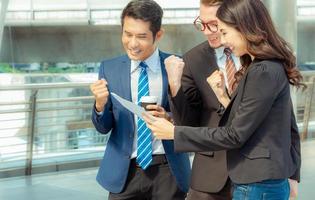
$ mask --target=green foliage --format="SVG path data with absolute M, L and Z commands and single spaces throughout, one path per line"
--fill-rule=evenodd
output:
M 0 63 L 0 73 L 19 73 L 19 71 L 15 69 L 13 69 L 11 65 L 7 63 Z

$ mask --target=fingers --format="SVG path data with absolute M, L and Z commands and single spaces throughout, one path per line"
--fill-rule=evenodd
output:
M 173 55 L 169 56 L 169 57 L 165 59 L 164 63 L 167 69 L 174 67 L 181 68 L 183 68 L 185 64 L 184 63 L 183 59 L 179 57 Z
M 150 104 L 151 105 L 147 105 L 145 109 L 147 110 L 151 110 L 149 111 L 153 110 L 157 110 L 159 106 L 158 105 L 154 105 Z
M 177 56 L 173 55 L 169 56 L 169 57 L 165 59 L 164 63 L 167 64 L 165 63 L 170 63 L 183 62 L 183 59 Z
M 162 118 L 166 117 L 166 113 L 163 107 L 162 107 L 158 105 L 148 105 L 147 107 L 146 105 L 146 110 L 149 110 L 146 112 L 148 112 L 152 115 L 156 117 L 162 117 Z
M 158 112 L 164 112 L 164 108 L 159 105 L 148 105 L 147 104 L 146 109 L 151 111 L 154 110 Z
M 148 113 L 147 111 L 142 114 L 142 115 L 145 122 L 149 124 L 152 124 L 160 118 L 158 118 L 156 117 L 151 115 L 149 111 Z
M 218 70 L 214 71 L 207 79 L 207 81 L 210 85 L 215 86 L 222 86 L 223 83 L 224 85 L 224 77 L 223 72 L 222 72 Z
M 149 116 L 148 113 L 144 112 L 142 115 L 143 119 L 146 123 L 147 125 L 151 125 L 152 122 L 150 121 L 152 121 Z
M 108 83 L 107 82 L 105 79 L 100 79 L 102 80 L 97 80 L 97 81 L 90 85 L 90 89 L 93 94 L 95 98 L 96 104 L 95 104 L 97 111 L 102 112 L 104 108 L 104 106 L 107 102 L 109 94 L 109 92 L 107 86 Z
M 104 79 L 100 79 L 102 80 L 98 80 L 94 83 L 90 85 L 90 89 L 92 93 L 93 93 L 96 98 L 98 98 L 104 96 L 108 96 L 109 93 L 108 92 L 107 84 L 108 84 L 106 80 Z

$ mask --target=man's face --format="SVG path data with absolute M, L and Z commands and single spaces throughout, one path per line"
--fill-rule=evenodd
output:
M 216 21 L 218 20 L 216 16 L 217 11 L 219 7 L 219 5 L 213 6 L 208 6 L 201 4 L 200 5 L 200 17 L 199 15 L 200 20 L 204 23 L 207 23 L 211 21 Z M 206 28 L 203 32 L 203 33 L 206 37 L 208 41 L 210 46 L 213 48 L 217 48 L 221 46 L 220 33 L 219 31 L 218 31 L 214 33 L 209 30 Z
M 163 31 L 159 31 L 156 35 L 155 39 L 153 38 L 153 34 L 150 29 L 150 22 L 146 22 L 142 20 L 126 16 L 124 19 L 124 22 L 122 32 L 122 43 L 125 50 L 128 56 L 131 60 L 137 60 L 142 61 L 148 58 L 155 50 L 157 41 L 161 38 L 162 32 Z

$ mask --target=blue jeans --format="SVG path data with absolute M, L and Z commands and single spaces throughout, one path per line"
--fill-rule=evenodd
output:
M 287 200 L 289 199 L 290 191 L 289 184 L 287 179 L 280 179 L 276 180 L 268 180 L 256 183 L 246 184 L 234 184 L 233 199 L 234 200 Z

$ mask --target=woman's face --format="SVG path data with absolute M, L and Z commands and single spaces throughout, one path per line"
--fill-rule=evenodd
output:
M 247 42 L 245 38 L 243 36 L 238 30 L 231 26 L 230 26 L 219 20 L 218 23 L 218 29 L 220 30 L 221 34 L 221 41 L 224 46 L 230 48 L 235 56 L 240 57 L 244 55 L 244 54 L 248 54 L 247 47 Z

